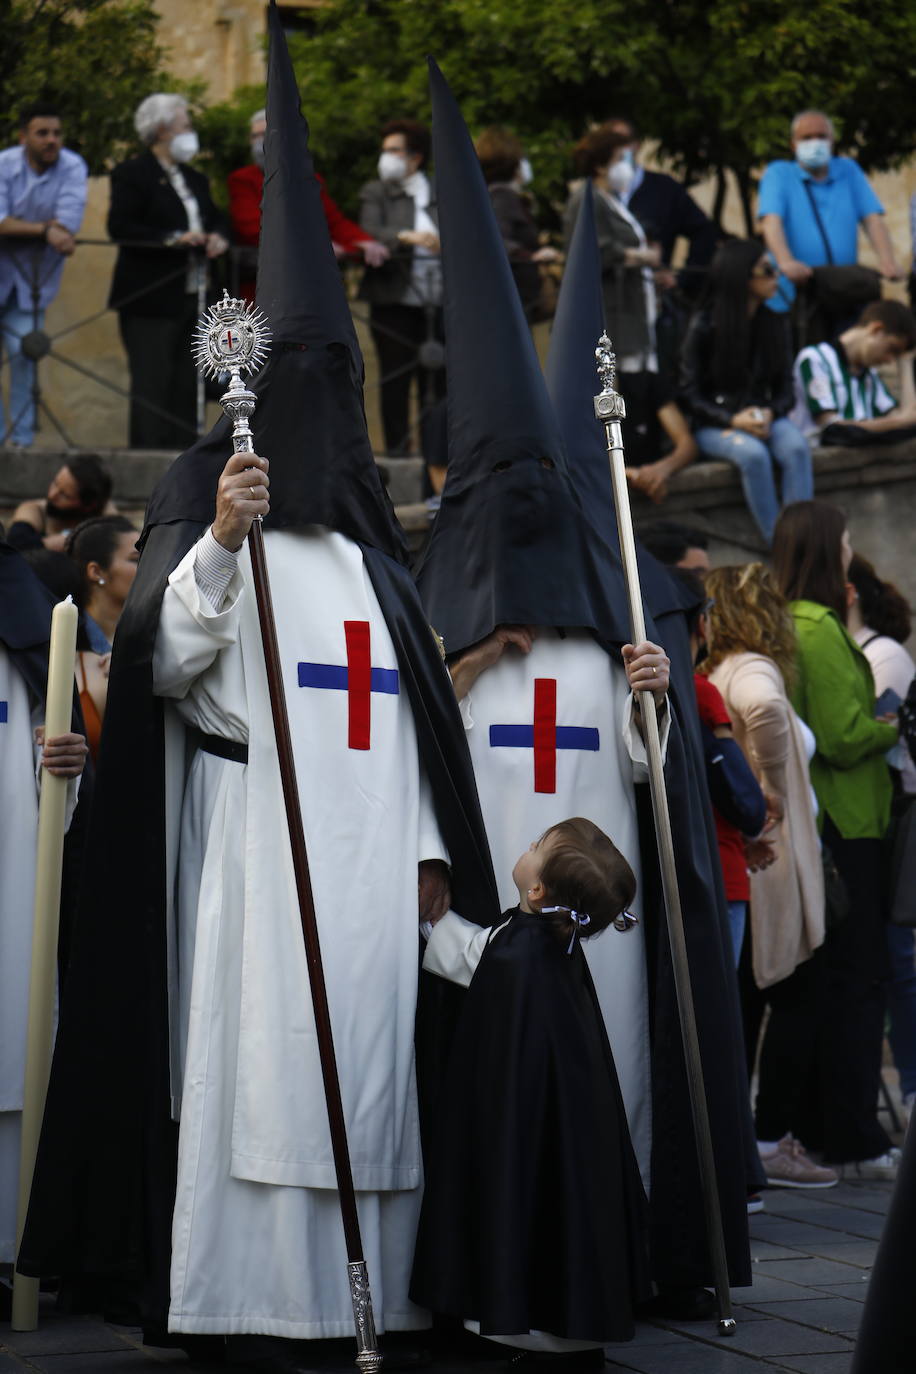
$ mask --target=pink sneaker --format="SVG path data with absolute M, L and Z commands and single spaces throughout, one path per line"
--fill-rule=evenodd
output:
M 827 1188 L 835 1186 L 839 1181 L 838 1173 L 832 1169 L 818 1165 L 807 1155 L 800 1142 L 789 1133 L 780 1140 L 776 1152 L 762 1157 L 767 1183 L 771 1186 L 805 1188 Z

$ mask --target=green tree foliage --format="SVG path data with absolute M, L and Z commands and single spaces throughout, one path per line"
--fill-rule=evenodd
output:
M 754 170 L 771 158 L 786 155 L 789 119 L 804 106 L 822 106 L 834 116 L 844 145 L 869 169 L 893 167 L 916 147 L 916 6 L 893 0 L 810 0 L 802 6 L 795 0 L 435 0 L 331 0 L 317 11 L 314 35 L 292 35 L 291 46 L 318 157 L 333 191 L 352 209 L 354 189 L 374 171 L 379 126 L 397 114 L 429 118 L 425 55 L 431 52 L 442 65 L 473 131 L 488 123 L 506 123 L 523 137 L 535 170 L 535 190 L 560 202 L 569 173 L 569 147 L 590 123 L 626 111 L 687 181 L 731 169 L 749 207 Z
M 16 137 L 19 110 L 32 100 L 49 98 L 59 105 L 63 119 L 66 143 L 85 157 L 92 172 L 101 173 L 134 144 L 132 117 L 136 105 L 153 90 L 171 89 L 162 71 L 163 52 L 156 41 L 157 18 L 152 0 L 0 0 L 0 119 L 9 142 Z

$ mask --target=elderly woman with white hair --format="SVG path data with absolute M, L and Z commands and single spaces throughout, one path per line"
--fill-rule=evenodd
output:
M 108 305 L 119 312 L 120 329 L 130 366 L 130 413 L 129 440 L 131 448 L 184 449 L 196 434 L 196 380 L 190 353 L 191 334 L 197 317 L 198 272 L 205 260 L 218 257 L 228 248 L 226 221 L 211 199 L 207 177 L 188 165 L 199 149 L 185 98 L 174 94 L 154 94 L 141 101 L 133 122 L 146 151 L 116 167 L 112 172 L 108 232 L 120 245 Z

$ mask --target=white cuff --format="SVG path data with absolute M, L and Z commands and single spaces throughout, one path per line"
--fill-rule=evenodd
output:
M 195 581 L 199 589 L 214 610 L 220 610 L 227 594 L 229 584 L 238 567 L 238 554 L 224 548 L 214 537 L 212 528 L 208 528 L 195 547 L 194 571 Z

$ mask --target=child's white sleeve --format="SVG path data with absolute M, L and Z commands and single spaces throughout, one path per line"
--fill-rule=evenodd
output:
M 484 951 L 490 939 L 503 926 L 482 928 L 450 911 L 432 927 L 423 962 L 423 969 L 465 987 L 469 986 Z

